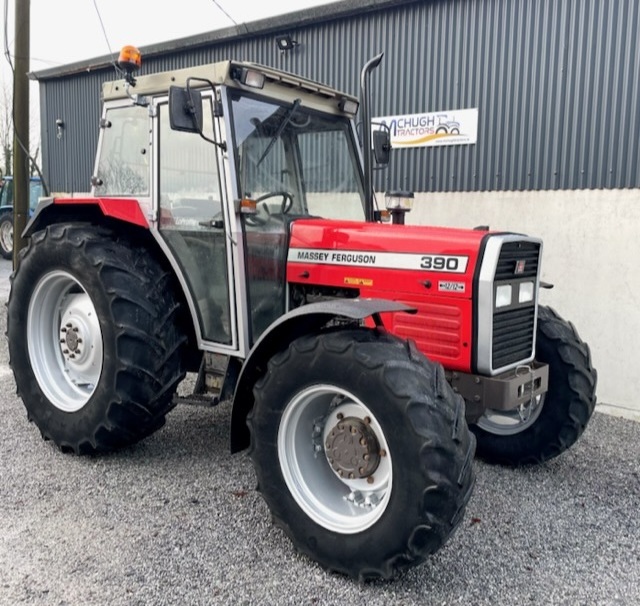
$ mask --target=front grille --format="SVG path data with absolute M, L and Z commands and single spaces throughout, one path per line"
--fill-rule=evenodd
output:
M 537 299 L 542 243 L 540 239 L 514 234 L 496 234 L 488 237 L 485 242 L 483 256 L 478 274 L 477 283 L 475 365 L 475 373 L 493 376 L 534 360 L 534 352 Z
M 528 307 L 510 310 L 494 314 L 493 318 L 492 353 L 492 369 L 498 369 L 521 361 L 528 360 L 531 356 L 533 351 L 535 316 L 535 309 L 533 305 Z
M 512 242 L 505 242 L 502 246 L 496 269 L 495 277 L 495 281 L 507 280 L 525 278 L 536 278 L 538 271 L 540 248 L 540 244 L 536 242 L 524 241 L 516 241 Z M 519 263 L 524 270 L 516 274 L 516 269 Z

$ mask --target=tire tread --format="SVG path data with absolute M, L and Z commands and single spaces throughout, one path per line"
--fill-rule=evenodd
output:
M 182 351 L 186 338 L 177 327 L 177 313 L 179 306 L 169 284 L 171 275 L 160 266 L 144 247 L 118 238 L 111 230 L 82 223 L 52 225 L 34 234 L 20 254 L 20 267 L 42 264 L 47 251 L 73 249 L 94 268 L 109 301 L 111 317 L 107 320 L 114 325 L 116 368 L 107 387 L 108 401 L 104 401 L 102 418 L 93 427 L 90 434 L 79 433 L 74 439 L 59 436 L 44 424 L 40 428 L 44 438 L 52 440 L 62 450 L 83 454 L 108 451 L 135 443 L 163 425 L 166 413 L 173 408 L 173 394 L 185 374 L 181 363 Z M 24 291 L 20 272 L 14 272 L 8 308 L 8 330 L 11 360 L 19 392 L 25 403 L 31 421 L 34 415 L 29 412 L 32 399 L 45 397 L 28 383 L 36 383 L 30 369 L 26 372 L 13 362 L 19 357 L 28 357 L 27 353 L 18 351 L 21 334 L 18 307 L 25 304 L 11 296 L 17 289 Z
M 439 549 L 457 528 L 471 495 L 475 479 L 473 465 L 475 439 L 466 426 L 464 401 L 449 388 L 440 365 L 429 361 L 412 346 L 386 333 L 365 329 L 342 329 L 301 337 L 270 359 L 267 371 L 254 387 L 256 405 L 248 417 L 251 439 L 250 453 L 258 479 L 257 488 L 269 506 L 274 523 L 288 535 L 298 550 L 320 563 L 324 568 L 362 580 L 392 578 L 404 569 L 417 564 Z M 396 413 L 409 419 L 413 437 L 422 443 L 413 477 L 425 487 L 421 499 L 422 506 L 416 514 L 413 530 L 408 534 L 403 545 L 387 556 L 368 553 L 367 562 L 322 558 L 304 541 L 300 539 L 286 520 L 291 518 L 291 511 L 283 507 L 272 482 L 274 462 L 266 456 L 260 437 L 262 430 L 273 418 L 273 412 L 269 410 L 270 393 L 292 362 L 314 368 L 327 353 L 340 355 L 350 365 L 355 364 L 362 374 L 381 376 L 386 388 L 402 406 Z

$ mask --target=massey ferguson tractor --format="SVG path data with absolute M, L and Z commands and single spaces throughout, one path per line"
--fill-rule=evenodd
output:
M 196 376 L 192 402 L 231 404 L 230 443 L 233 452 L 249 448 L 259 489 L 277 522 L 299 550 L 328 569 L 360 579 L 391 578 L 439 549 L 460 523 L 474 485 L 474 452 L 485 460 L 514 466 L 542 462 L 563 452 L 579 438 L 594 410 L 596 377 L 588 349 L 571 325 L 538 301 L 542 244 L 536 237 L 485 229 L 456 229 L 403 225 L 406 197 L 389 195 L 389 208 L 378 208 L 372 188 L 373 163 L 389 159 L 389 137 L 382 129 L 371 133 L 368 82 L 381 54 L 363 68 L 360 99 L 316 82 L 257 64 L 229 61 L 134 78 L 139 52 L 127 47 L 118 61 L 125 77 L 103 85 L 103 109 L 91 193 L 43 198 L 28 225 L 8 304 L 8 338 L 12 370 L 30 421 L 64 453 L 97 453 L 131 445 L 158 430 L 179 399 L 175 391 L 188 372 Z M 363 127 L 360 145 L 355 122 L 358 110 Z

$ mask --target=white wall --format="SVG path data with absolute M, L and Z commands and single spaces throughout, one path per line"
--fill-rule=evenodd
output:
M 599 410 L 640 420 L 640 190 L 583 190 L 573 191 L 453 193 L 416 194 L 413 211 L 407 215 L 407 223 L 470 227 L 487 224 L 493 229 L 515 231 L 541 237 L 543 241 L 542 279 L 555 285 L 553 290 L 541 290 L 540 301 L 552 307 L 575 325 L 580 335 L 590 346 L 594 365 L 598 372 L 598 390 Z

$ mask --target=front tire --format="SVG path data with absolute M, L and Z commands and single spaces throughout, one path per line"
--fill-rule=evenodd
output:
M 345 329 L 299 338 L 269 362 L 268 372 L 254 387 L 255 405 L 248 421 L 251 433 L 251 456 L 258 480 L 258 486 L 277 524 L 282 527 L 297 549 L 330 570 L 361 579 L 393 577 L 399 570 L 418 564 L 441 547 L 459 524 L 473 487 L 472 462 L 475 442 L 464 421 L 464 403 L 450 389 L 441 366 L 432 363 L 402 340 L 368 329 Z
M 171 276 L 159 266 L 146 249 L 118 239 L 111 231 L 83 224 L 54 225 L 34 234 L 27 248 L 21 252 L 19 267 L 13 278 L 8 307 L 8 331 L 10 362 L 18 389 L 30 419 L 37 425 L 45 439 L 50 439 L 62 450 L 83 454 L 111 450 L 135 443 L 163 425 L 177 386 L 184 376 L 181 351 L 185 340 L 178 326 L 178 304 L 172 293 Z
M 580 437 L 593 413 L 596 403 L 597 372 L 592 366 L 589 348 L 580 338 L 573 325 L 563 319 L 551 308 L 538 306 L 538 327 L 536 341 L 536 360 L 549 364 L 549 387 L 523 419 L 518 411 L 505 412 L 488 410 L 471 429 L 477 437 L 477 455 L 489 462 L 510 465 L 537 464 L 557 456 L 572 446 Z

